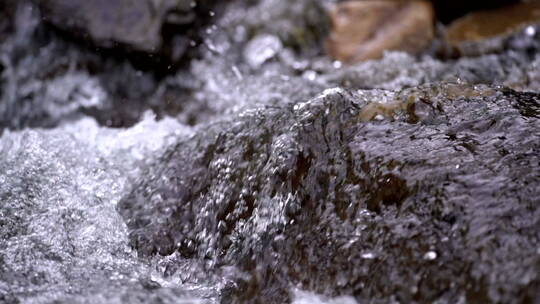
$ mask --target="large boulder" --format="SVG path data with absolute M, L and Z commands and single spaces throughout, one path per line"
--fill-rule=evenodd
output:
M 187 0 L 97 0 L 93 1 L 77 0 L 37 0 L 43 11 L 46 20 L 58 27 L 90 40 L 98 46 L 107 47 L 112 47 L 118 44 L 126 46 L 134 50 L 152 53 L 159 53 L 164 46 L 163 28 L 167 25 L 177 26 L 184 29 L 188 28 L 198 21 L 198 12 L 205 10 L 210 0 L 195 1 Z M 186 40 L 184 48 L 190 40 Z
M 192 276 L 228 273 L 234 282 L 223 289 L 223 303 L 286 303 L 291 286 L 331 295 L 350 294 L 362 302 L 455 303 L 459 301 L 493 303 L 521 303 L 538 296 L 540 261 L 538 219 L 540 126 L 539 95 L 532 93 L 521 93 L 482 86 L 442 83 L 413 88 L 401 92 L 328 90 L 308 102 L 266 106 L 246 111 L 231 119 L 207 126 L 191 138 L 178 141 L 143 176 L 140 183 L 117 205 L 129 228 L 132 245 L 143 255 L 179 253 L 186 258 L 204 263 L 206 271 L 197 270 Z M 172 274 L 179 268 L 172 263 L 168 271 Z

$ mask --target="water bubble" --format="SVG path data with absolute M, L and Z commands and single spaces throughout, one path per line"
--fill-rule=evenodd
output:
M 267 61 L 275 56 L 279 52 L 282 50 L 283 46 L 279 38 L 273 35 L 263 34 L 252 39 L 246 46 L 244 50 L 244 58 L 247 63 L 253 68 L 257 68 Z
M 310 81 L 315 81 L 317 77 L 317 72 L 310 70 L 303 73 L 303 78 L 304 78 Z
M 333 64 L 332 64 L 335 69 L 340 69 L 343 65 L 341 61 L 334 61 Z

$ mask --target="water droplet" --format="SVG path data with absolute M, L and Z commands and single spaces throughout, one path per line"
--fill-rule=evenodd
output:
M 233 67 L 232 65 L 232 70 L 235 75 L 238 79 L 239 80 L 243 80 L 243 76 L 240 71 L 236 65 L 234 65 Z
M 529 26 L 525 29 L 525 33 L 529 36 L 534 36 L 536 34 L 536 30 L 535 27 L 531 26 Z
M 333 63 L 333 67 L 336 69 L 338 69 L 342 67 L 342 62 L 340 61 L 334 61 Z
M 227 230 L 227 226 L 225 222 L 224 221 L 220 221 L 218 224 L 218 230 L 222 232 L 225 232 Z
M 310 70 L 303 73 L 303 78 L 304 78 L 310 81 L 315 81 L 317 77 L 317 72 Z
M 375 258 L 375 254 L 371 252 L 368 252 L 363 254 L 360 256 L 364 259 L 373 259 Z
M 436 259 L 437 257 L 437 253 L 434 251 L 429 251 L 424 255 L 424 259 L 427 260 L 432 261 Z

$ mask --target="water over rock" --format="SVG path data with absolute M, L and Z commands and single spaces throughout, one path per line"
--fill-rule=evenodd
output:
M 43 24 L 37 9 L 23 1 L 1 1 L 2 15 L 16 17 L 0 20 L 0 228 L 0 302 L 15 303 L 352 303 L 464 303 L 533 303 L 539 296 L 538 190 L 540 58 L 538 34 L 514 33 L 502 52 L 446 61 L 391 51 L 380 60 L 348 66 L 319 55 L 327 26 L 325 7 L 332 0 L 264 1 L 230 1 L 205 30 L 205 37 L 194 46 L 201 55 L 180 71 L 160 77 L 136 69 L 133 62 L 88 48 Z M 150 107 L 160 114 L 160 122 L 142 111 Z M 142 122 L 125 129 L 111 129 L 98 124 L 118 127 L 134 124 L 142 116 Z
M 482 301 L 519 303 L 538 296 L 540 257 L 538 253 L 539 209 L 536 202 L 539 194 L 540 116 L 538 95 L 488 87 L 441 83 L 416 87 L 400 92 L 352 92 L 341 89 L 331 89 L 307 102 L 257 107 L 208 126 L 201 132 L 172 146 L 119 204 L 118 208 L 130 230 L 131 244 L 143 255 L 180 253 L 183 257 L 203 263 L 209 273 L 222 271 L 233 265 L 238 271 L 223 291 L 225 302 L 280 302 L 288 300 L 290 287 L 298 287 L 329 295 L 352 294 L 359 300 L 412 302 L 439 301 L 445 302 Z M 390 98 L 394 103 L 382 102 L 377 108 L 385 110 L 365 118 L 365 112 L 373 111 L 373 102 Z

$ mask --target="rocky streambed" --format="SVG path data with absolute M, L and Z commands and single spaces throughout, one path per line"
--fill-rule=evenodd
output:
M 348 23 L 336 37 L 336 7 L 347 4 L 321 0 L 281 1 L 139 1 L 145 5 L 128 5 L 126 1 L 6 1 L 0 4 L 4 17 L 0 24 L 0 302 L 11 303 L 536 303 L 540 302 L 540 35 L 532 3 L 526 20 L 510 20 L 502 33 L 477 34 L 477 27 L 467 25 L 502 10 L 474 13 L 448 27 L 449 20 L 465 13 L 433 0 L 433 31 L 425 47 L 410 54 L 398 50 L 401 43 L 380 38 L 363 43 L 375 51 L 382 41 L 395 50 L 381 53 L 379 59 L 347 63 L 330 58 L 324 46 L 346 38 Z M 404 16 L 398 22 L 415 24 L 407 7 L 377 6 L 383 16 L 389 11 Z M 447 40 L 451 28 L 459 28 L 459 39 Z M 396 26 L 385 23 L 383 34 Z M 65 21 L 72 14 L 79 22 Z

